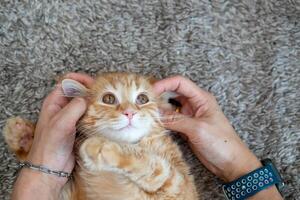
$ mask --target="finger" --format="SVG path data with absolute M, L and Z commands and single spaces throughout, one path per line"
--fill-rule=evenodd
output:
M 68 103 L 69 101 L 67 98 L 62 95 L 62 89 L 60 84 L 56 86 L 56 87 L 44 100 L 41 112 L 41 116 L 44 120 L 48 121 Z
M 90 76 L 86 74 L 80 73 L 69 73 L 63 78 L 67 78 L 72 79 L 78 81 L 83 84 L 87 87 L 90 88 L 94 82 L 95 80 Z
M 191 104 L 184 104 L 180 109 L 180 113 L 184 114 L 185 115 L 193 115 L 193 110 L 191 106 L 189 105 Z
M 66 105 L 69 101 L 63 94 L 63 92 L 60 84 L 58 84 L 54 90 L 48 95 L 44 101 L 41 113 L 41 117 L 46 121 L 48 121 Z M 80 82 L 89 87 L 94 83 L 94 79 L 89 76 L 85 74 L 75 73 L 70 73 L 65 76 L 65 78 L 69 78 Z
M 168 91 L 172 91 L 177 93 L 188 98 L 190 98 L 194 97 L 196 92 L 200 94 L 196 94 L 198 95 L 202 95 L 202 97 L 205 97 L 207 92 L 201 89 L 194 83 L 188 79 L 181 76 L 174 76 L 159 81 L 154 84 L 153 87 L 155 93 L 159 95 L 164 92 Z
M 189 80 L 181 76 L 175 76 L 168 78 L 164 79 L 157 82 L 153 85 L 154 92 L 159 95 L 167 91 L 172 91 L 177 93 L 187 98 L 190 103 L 192 104 L 193 108 L 198 108 L 201 106 L 206 104 L 210 96 L 208 92 L 204 90 L 199 88 L 196 84 Z
M 86 101 L 82 98 L 75 98 L 71 100 L 70 103 L 65 106 L 57 115 L 55 121 L 56 125 L 59 130 L 59 131 L 68 133 L 69 134 L 74 133 L 77 121 L 79 120 L 81 116 L 85 113 L 87 106 L 87 105 Z
M 188 137 L 197 131 L 197 121 L 189 116 L 184 115 L 179 113 L 174 112 L 166 115 L 164 115 L 164 117 L 162 121 L 164 126 L 168 129 L 171 130 L 182 133 L 183 134 Z

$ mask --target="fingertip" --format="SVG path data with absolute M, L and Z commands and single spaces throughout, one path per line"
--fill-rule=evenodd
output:
M 68 103 L 68 99 L 64 97 L 61 86 L 61 84 L 57 84 L 50 94 L 49 93 L 45 99 L 44 99 L 43 103 L 43 107 L 49 107 L 47 106 L 54 104 L 52 105 L 57 105 L 61 107 L 63 107 Z
M 69 79 L 75 78 L 79 76 L 86 76 L 86 74 L 73 72 L 68 72 L 70 73 L 65 74 L 64 78 L 71 78 Z
M 84 107 L 88 106 L 87 105 L 87 103 L 85 99 L 81 97 L 76 97 L 72 100 L 74 101 L 78 104 Z
M 76 115 L 81 115 L 86 111 L 87 107 L 87 103 L 85 99 L 81 97 L 76 97 L 74 98 L 70 101 L 70 102 L 65 108 L 66 111 L 72 113 Z
M 81 73 L 69 72 L 71 73 L 67 73 L 64 77 L 65 78 L 67 78 L 75 80 L 80 82 L 85 85 L 85 86 L 89 88 L 90 87 L 91 87 L 95 80 L 92 77 L 85 73 Z
M 169 91 L 175 91 L 179 89 L 180 89 L 179 86 L 182 81 L 186 79 L 186 78 L 182 77 L 184 76 L 177 75 L 169 77 L 168 77 L 164 79 L 158 81 L 153 84 L 153 89 L 155 93 L 159 95 L 164 92 Z
M 159 95 L 164 92 L 164 89 L 161 84 L 159 80 L 158 82 L 154 83 L 152 87 L 153 87 L 153 92 L 156 94 L 154 95 Z
M 80 97 L 75 97 L 77 98 L 74 98 L 61 110 L 60 115 L 60 119 L 63 121 L 73 122 L 78 120 L 85 112 L 87 108 L 87 103 L 84 99 Z

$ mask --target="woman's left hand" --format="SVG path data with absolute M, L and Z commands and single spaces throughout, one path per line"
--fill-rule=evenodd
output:
M 37 165 L 42 165 L 52 170 L 63 171 L 71 173 L 74 167 L 74 161 L 73 148 L 76 130 L 76 123 L 84 113 L 87 107 L 86 101 L 82 98 L 75 98 L 70 101 L 67 97 L 64 96 L 60 84 L 58 84 L 56 88 L 47 96 L 43 104 L 36 127 L 32 146 L 29 152 L 27 159 L 30 163 Z M 28 178 L 31 182 L 36 180 L 39 184 L 35 184 L 41 188 L 41 182 L 45 182 L 44 186 L 55 187 L 55 189 L 60 189 L 67 182 L 67 178 L 56 177 L 56 176 L 23 168 L 14 186 L 13 199 L 19 199 L 17 194 L 20 194 L 20 190 L 24 190 L 24 184 L 27 184 L 28 190 L 33 189 L 39 192 L 39 188 L 30 188 L 32 184 L 28 184 Z M 87 87 L 90 87 L 94 80 L 87 75 L 75 73 L 70 73 L 65 76 L 65 78 L 73 79 L 80 82 Z M 35 199 L 32 195 L 31 199 Z M 35 194 L 41 199 L 38 195 L 40 194 Z

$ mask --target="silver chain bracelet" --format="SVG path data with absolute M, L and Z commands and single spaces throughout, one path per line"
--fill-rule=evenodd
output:
M 37 171 L 39 171 L 47 174 L 54 175 L 60 177 L 64 177 L 69 178 L 71 177 L 71 173 L 66 172 L 62 171 L 59 171 L 51 170 L 44 166 L 35 165 L 29 162 L 21 162 L 19 165 L 21 168 L 24 167 Z

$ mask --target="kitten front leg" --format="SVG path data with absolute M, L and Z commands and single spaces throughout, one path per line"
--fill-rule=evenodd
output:
M 127 177 L 136 184 L 147 193 L 153 193 L 159 190 L 163 192 L 165 196 L 171 197 L 175 197 L 181 192 L 181 188 L 185 183 L 185 177 L 175 168 L 170 166 L 170 163 L 165 159 L 159 156 L 146 151 L 138 147 L 126 146 L 127 145 L 121 146 L 115 143 L 105 143 L 102 148 L 100 158 L 106 166 L 110 166 L 108 169 L 115 172 L 120 173 Z
M 84 141 L 82 145 L 80 146 L 79 153 L 80 157 L 83 162 L 83 165 L 88 169 L 92 171 L 99 171 L 103 170 L 103 163 L 102 159 L 99 159 L 99 156 L 101 152 L 103 146 L 106 141 L 102 138 L 98 137 L 91 137 Z
M 118 168 L 119 164 L 123 162 L 120 157 L 122 156 L 120 147 L 116 144 L 109 141 L 101 137 L 93 137 L 88 139 L 84 142 L 80 148 L 80 157 L 82 160 L 86 168 L 93 171 L 100 171 L 105 170 L 110 171 L 114 171 L 118 170 Z
M 98 138 L 90 138 L 85 141 L 81 149 L 81 156 L 85 166 L 90 170 L 95 171 L 103 171 L 101 170 L 116 172 L 114 173 L 122 174 L 128 178 L 146 192 L 151 193 L 161 190 L 162 191 L 170 196 L 175 196 L 180 192 L 180 188 L 184 182 L 184 176 L 176 169 L 171 167 L 168 161 L 154 154 L 152 154 L 138 147 L 127 146 L 125 145 L 121 147 L 119 144 L 105 140 L 105 139 L 96 137 Z

